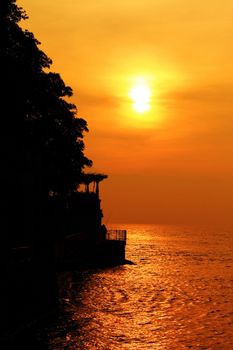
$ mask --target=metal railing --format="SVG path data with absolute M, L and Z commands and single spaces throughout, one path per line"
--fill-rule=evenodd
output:
M 106 240 L 115 240 L 126 241 L 127 232 L 126 230 L 110 229 L 111 230 L 107 230 L 106 235 Z

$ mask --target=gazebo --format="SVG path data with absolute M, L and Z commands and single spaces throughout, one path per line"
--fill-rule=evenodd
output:
M 108 178 L 108 175 L 103 174 L 99 173 L 83 173 L 80 180 L 80 184 L 84 184 L 85 186 L 85 191 L 86 193 L 90 193 L 90 189 L 89 187 L 91 183 L 94 183 L 94 192 L 99 200 L 99 183 L 105 179 Z

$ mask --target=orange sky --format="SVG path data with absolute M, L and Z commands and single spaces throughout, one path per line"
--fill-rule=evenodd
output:
M 90 132 L 85 138 L 87 155 L 94 161 L 94 170 L 109 174 L 109 178 L 101 186 L 105 222 L 166 223 L 232 223 L 233 205 L 233 18 L 233 2 L 229 0 L 119 0 L 115 2 L 107 0 L 20 0 L 19 4 L 26 10 L 30 18 L 24 25 L 42 42 L 41 48 L 53 59 L 52 70 L 60 73 L 66 83 L 74 89 L 73 101 L 79 107 L 79 115 L 88 121 Z M 133 109 L 129 93 L 138 78 L 144 78 L 151 90 L 150 111 L 140 115 Z

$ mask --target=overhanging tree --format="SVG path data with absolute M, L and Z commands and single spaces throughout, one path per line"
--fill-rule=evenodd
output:
M 76 105 L 67 102 L 67 98 L 72 95 L 72 89 L 65 85 L 59 74 L 48 71 L 53 61 L 39 48 L 39 43 L 32 33 L 19 27 L 19 22 L 28 18 L 25 11 L 16 5 L 16 0 L 0 0 L 0 30 L 1 94 L 1 118 L 2 130 L 6 137 L 4 143 L 1 147 L 2 155 L 2 163 L 8 182 L 8 198 L 9 196 L 9 188 L 13 188 L 12 197 L 18 190 L 18 195 L 30 197 L 35 202 L 39 198 L 40 206 L 48 197 L 50 192 L 65 197 L 74 191 L 79 183 L 81 174 L 85 166 L 91 166 L 91 162 L 84 154 L 83 134 L 88 131 L 87 124 L 84 119 L 76 117 Z M 20 194 L 18 188 L 22 188 Z
M 18 23 L 27 18 L 23 9 L 17 6 L 14 0 L 1 0 L 0 9 L 1 42 L 0 53 L 4 78 L 1 83 L 4 88 L 5 119 L 9 122 L 14 134 L 14 142 L 17 147 L 30 153 L 37 154 L 43 166 L 45 189 L 47 193 L 51 190 L 60 193 L 66 193 L 75 189 L 81 172 L 84 167 L 91 165 L 91 161 L 84 156 L 83 132 L 88 131 L 86 121 L 76 117 L 76 107 L 64 99 L 72 95 L 72 89 L 66 86 L 59 74 L 45 71 L 50 67 L 52 62 L 39 48 L 39 43 L 30 32 L 21 28 Z

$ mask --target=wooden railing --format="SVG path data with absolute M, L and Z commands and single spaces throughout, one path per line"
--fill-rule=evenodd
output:
M 113 230 L 109 229 L 111 230 L 107 230 L 106 235 L 106 240 L 115 240 L 126 241 L 127 231 L 125 230 L 111 229 Z

